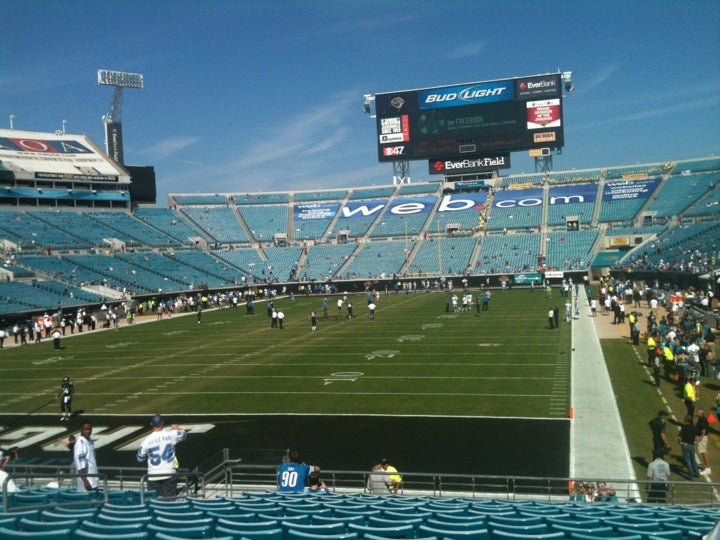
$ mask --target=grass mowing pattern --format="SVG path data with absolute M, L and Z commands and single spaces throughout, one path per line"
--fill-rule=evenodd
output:
M 71 376 L 76 386 L 75 408 L 90 414 L 182 413 L 281 413 L 494 416 L 566 418 L 569 410 L 570 326 L 562 321 L 559 330 L 549 330 L 546 311 L 557 304 L 564 312 L 562 298 L 546 299 L 544 293 L 516 290 L 505 294 L 494 292 L 489 312 L 445 313 L 445 293 L 424 293 L 381 296 L 374 321 L 369 318 L 364 295 L 350 295 L 356 318 L 349 321 L 330 298 L 329 319 L 322 319 L 321 296 L 277 300 L 274 305 L 286 313 L 285 329 L 271 328 L 263 303 L 257 303 L 255 316 L 246 316 L 244 308 L 204 311 L 201 325 L 193 315 L 63 339 L 63 351 L 52 351 L 52 341 L 1 351 L 4 386 L 0 400 L 5 413 L 56 413 L 59 405 L 53 400 L 63 376 Z M 312 308 L 319 313 L 319 331 L 310 332 L 309 314 Z

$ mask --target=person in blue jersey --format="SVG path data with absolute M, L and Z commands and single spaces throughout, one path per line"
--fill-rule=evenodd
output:
M 144 438 L 137 452 L 137 462 L 147 461 L 148 469 L 148 483 L 149 489 L 156 490 L 158 497 L 173 498 L 178 496 L 177 486 L 175 447 L 177 443 L 186 440 L 187 434 L 185 430 L 180 429 L 177 424 L 173 424 L 170 430 L 164 430 L 164 418 L 159 414 L 155 414 L 151 419 L 152 432 Z
M 318 495 L 324 495 L 330 493 L 326 485 L 320 477 L 319 471 L 315 471 L 310 473 L 307 479 L 307 485 L 302 492 L 306 493 Z
M 304 491 L 307 478 L 312 473 L 320 470 L 320 466 L 308 465 L 301 462 L 300 456 L 298 450 L 291 450 L 288 455 L 288 461 L 282 464 L 279 469 L 278 476 L 278 491 L 282 493 L 301 493 Z

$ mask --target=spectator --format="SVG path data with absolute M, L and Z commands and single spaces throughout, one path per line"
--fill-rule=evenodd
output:
M 175 423 L 170 430 L 164 430 L 164 418 L 159 414 L 154 414 L 151 419 L 152 432 L 144 438 L 137 452 L 137 461 L 142 462 L 147 460 L 148 482 L 149 488 L 156 491 L 158 496 L 169 498 L 177 497 L 177 483 L 175 449 L 177 443 L 186 440 L 188 434 Z
M 282 493 L 302 493 L 305 487 L 306 481 L 310 474 L 320 470 L 320 466 L 309 465 L 302 463 L 298 450 L 291 450 L 288 454 L 288 460 L 280 466 L 278 474 L 278 491 Z
M 700 474 L 710 474 L 711 471 L 707 449 L 709 430 L 709 424 L 707 416 L 703 408 L 699 408 L 695 411 L 698 419 L 695 426 L 698 432 L 698 440 L 696 446 L 697 453 L 702 459 L 703 468 Z
M 656 450 L 653 453 L 653 461 L 648 465 L 647 474 L 647 479 L 651 482 L 648 489 L 648 503 L 665 503 L 669 486 L 668 482 L 670 475 L 670 466 L 663 458 L 663 453 Z
M 658 413 L 657 417 L 650 421 L 649 424 L 653 437 L 653 452 L 657 452 L 661 454 L 661 457 L 670 452 L 670 447 L 667 440 L 666 429 L 666 418 L 668 417 L 668 413 L 661 409 Z
M 689 481 L 699 476 L 699 472 L 696 460 L 695 452 L 695 448 L 698 438 L 698 431 L 695 425 L 692 424 L 693 416 L 686 415 L 678 437 L 678 441 L 681 445 L 683 458 L 687 468 L 687 476 Z
M 316 470 L 309 474 L 307 481 L 307 485 L 304 490 L 304 493 L 319 495 L 325 495 L 329 493 L 326 485 L 320 477 L 320 473 Z
M 385 483 L 388 489 L 392 493 L 397 494 L 402 484 L 402 476 L 398 474 L 397 469 L 393 466 L 389 464 L 386 458 L 383 458 L 379 465 L 380 469 L 386 474 Z

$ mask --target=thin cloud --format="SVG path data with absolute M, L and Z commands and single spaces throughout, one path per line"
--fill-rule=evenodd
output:
M 197 143 L 200 139 L 198 137 L 187 136 L 183 137 L 172 137 L 162 140 L 155 144 L 147 148 L 145 153 L 149 156 L 158 159 L 162 159 L 170 157 L 187 148 Z
M 449 59 L 455 60 L 475 57 L 484 52 L 487 46 L 487 41 L 477 41 L 475 42 L 465 43 L 448 52 L 446 56 Z
M 343 141 L 348 134 L 348 130 L 343 128 L 352 103 L 358 100 L 358 92 L 344 92 L 334 96 L 277 128 L 271 141 L 260 143 L 248 148 L 237 164 L 238 168 L 242 168 L 261 165 L 291 156 L 295 157 L 316 153 L 320 150 L 328 150 Z
M 649 108 L 620 116 L 606 118 L 606 119 L 593 122 L 589 122 L 570 129 L 568 131 L 592 129 L 625 123 L 633 122 L 671 115 L 676 115 L 679 113 L 701 110 L 708 110 L 712 107 L 717 106 L 717 97 L 708 97 L 703 99 L 683 101 L 670 106 Z
M 573 77 L 576 87 L 576 91 L 583 93 L 589 93 L 606 84 L 608 80 L 614 77 L 615 73 L 620 69 L 621 64 L 617 63 L 611 63 L 602 67 L 594 73 L 591 73 L 588 79 L 584 80 L 578 77 L 578 73 L 575 73 Z

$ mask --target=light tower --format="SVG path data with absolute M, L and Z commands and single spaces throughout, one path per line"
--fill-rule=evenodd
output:
M 106 151 L 109 157 L 120 164 L 124 164 L 121 117 L 123 94 L 123 88 L 143 88 L 144 83 L 142 74 L 106 70 L 98 70 L 98 84 L 111 86 L 115 87 L 114 95 L 107 114 L 102 117 L 103 122 L 105 125 L 105 141 Z

